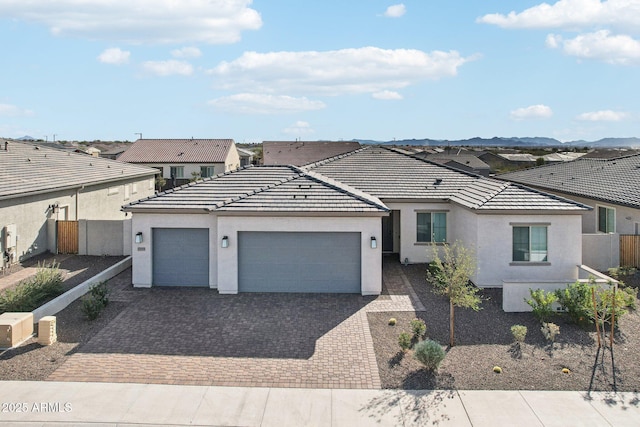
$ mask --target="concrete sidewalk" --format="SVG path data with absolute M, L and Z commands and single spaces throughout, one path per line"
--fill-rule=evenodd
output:
M 640 425 L 640 396 L 635 393 L 542 392 L 536 391 L 424 391 L 217 387 L 211 386 L 181 386 L 137 384 L 0 381 L 0 425 L 40 426 L 47 425 L 63 425 L 80 426 L 98 423 L 102 426 L 180 425 L 213 426 L 425 426 L 635 426 Z

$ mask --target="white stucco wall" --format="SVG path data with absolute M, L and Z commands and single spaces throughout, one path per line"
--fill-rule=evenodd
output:
M 501 287 L 504 280 L 532 280 L 537 281 L 574 280 L 578 278 L 578 267 L 582 262 L 581 214 L 545 215 L 486 215 L 478 215 L 478 245 L 476 249 L 478 264 L 478 268 L 475 283 L 481 287 Z M 531 225 L 542 224 L 548 224 L 548 263 L 512 263 L 512 228 L 514 224 L 527 224 Z
M 381 217 L 253 217 L 219 216 L 216 242 L 220 241 L 220 236 L 229 236 L 229 248 L 218 249 L 218 265 L 219 263 L 217 286 L 219 292 L 225 294 L 234 294 L 238 292 L 238 231 L 299 232 L 360 232 L 362 241 L 361 258 L 361 269 L 362 295 L 376 295 L 381 292 L 382 284 L 382 256 L 381 233 Z M 370 245 L 372 235 L 378 240 L 378 248 L 372 249 Z
M 215 289 L 217 274 L 217 245 L 216 215 L 206 213 L 200 214 L 156 214 L 134 213 L 132 218 L 131 229 L 132 236 L 141 231 L 144 241 L 137 245 L 132 237 L 132 282 L 135 287 L 151 287 L 152 283 L 153 236 L 152 228 L 207 228 L 209 232 L 209 256 L 212 261 L 209 264 L 209 286 Z
M 454 217 L 451 211 L 453 205 L 446 203 L 398 203 L 386 202 L 386 206 L 392 210 L 397 210 L 399 214 L 400 242 L 399 251 L 399 258 L 402 263 L 406 259 L 408 263 L 424 263 L 432 260 L 432 246 L 428 243 L 417 242 L 417 211 L 432 211 L 447 212 L 447 241 L 451 239 L 452 221 Z M 397 233 L 396 224 L 394 224 L 394 234 Z
M 432 245 L 416 242 L 417 211 L 447 211 L 447 243 L 460 241 L 476 255 L 477 269 L 472 281 L 482 287 L 502 287 L 502 281 L 522 278 L 536 280 L 561 280 L 577 278 L 577 265 L 582 264 L 582 244 L 581 223 L 582 219 L 580 214 L 562 214 L 556 215 L 528 213 L 524 214 L 482 214 L 453 203 L 393 203 L 389 202 L 385 204 L 391 209 L 400 211 L 400 243 L 399 258 L 402 263 L 405 259 L 410 263 L 427 263 L 433 259 Z M 512 263 L 512 223 L 549 224 L 548 236 L 549 265 L 525 265 Z

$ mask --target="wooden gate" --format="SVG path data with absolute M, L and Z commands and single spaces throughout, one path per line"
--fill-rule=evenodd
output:
M 57 252 L 61 254 L 78 254 L 78 221 L 71 221 L 57 220 Z
M 627 267 L 633 267 L 640 268 L 640 235 L 620 235 L 620 266 Z

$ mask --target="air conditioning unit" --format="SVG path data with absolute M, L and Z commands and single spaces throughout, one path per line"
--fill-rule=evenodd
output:
M 30 338 L 33 334 L 33 313 L 11 312 L 7 312 L 0 315 L 0 348 L 11 348 L 16 346 Z

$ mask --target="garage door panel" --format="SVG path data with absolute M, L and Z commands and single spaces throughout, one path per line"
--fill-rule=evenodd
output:
M 181 228 L 154 228 L 153 233 L 153 285 L 158 286 L 209 286 L 209 229 Z
M 238 236 L 239 245 L 238 254 L 238 280 L 240 292 L 304 292 L 361 293 L 361 233 L 281 232 L 240 232 Z

